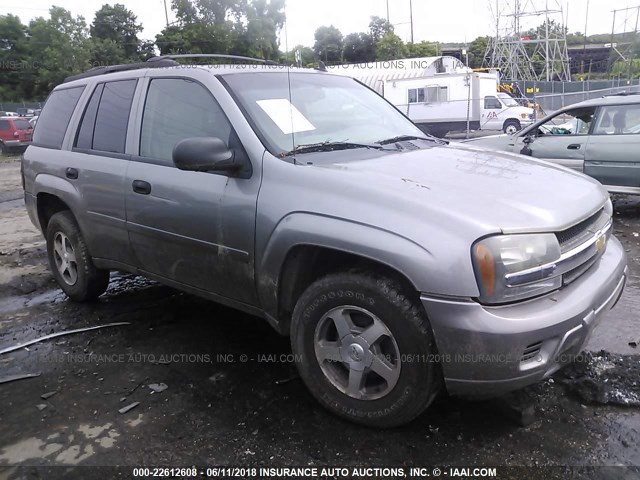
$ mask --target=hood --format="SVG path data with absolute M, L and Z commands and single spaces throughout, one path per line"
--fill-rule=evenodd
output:
M 447 146 L 397 153 L 385 153 L 370 159 L 340 163 L 324 164 L 320 168 L 340 171 L 336 183 L 358 185 L 359 193 L 369 192 L 368 197 L 377 199 L 383 209 L 409 209 L 427 214 L 434 219 L 446 219 L 454 229 L 461 224 L 474 225 L 481 231 L 510 233 L 559 231 L 575 224 L 602 207 L 608 199 L 608 193 L 597 181 L 568 169 L 524 156 L 486 150 L 469 145 L 453 143 Z
M 460 143 L 471 144 L 478 147 L 501 150 L 511 152 L 516 139 L 513 135 L 503 134 L 499 135 L 492 135 L 460 140 Z

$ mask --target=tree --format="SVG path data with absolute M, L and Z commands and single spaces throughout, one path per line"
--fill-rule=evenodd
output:
M 316 54 L 322 60 L 329 63 L 337 63 L 341 61 L 341 59 L 343 48 L 343 37 L 340 31 L 332 25 L 328 27 L 324 26 L 318 28 L 315 33 L 315 43 L 313 49 Z
M 390 22 L 385 19 L 376 16 L 372 16 L 369 25 L 370 34 L 373 40 L 376 44 L 388 33 L 394 33 L 394 27 Z
M 20 100 L 24 92 L 26 84 L 22 80 L 22 66 L 21 62 L 24 58 L 27 47 L 26 43 L 27 39 L 26 32 L 26 28 L 17 16 L 9 14 L 0 16 L 0 60 L 2 67 L 2 71 L 3 79 L 0 85 L 0 98 L 4 100 Z
M 63 81 L 66 76 L 82 72 L 89 67 L 91 51 L 86 23 L 82 16 L 73 17 L 70 12 L 60 7 L 51 7 L 49 20 L 39 17 L 30 22 L 29 27 L 28 51 L 33 69 L 25 75 L 25 81 L 33 81 L 33 94 L 38 98 L 44 97 L 57 85 Z
M 136 22 L 137 18 L 133 12 L 127 9 L 124 5 L 120 4 L 111 5 L 105 4 L 96 12 L 94 20 L 90 28 L 90 34 L 92 39 L 97 40 L 102 40 L 96 44 L 105 46 L 109 41 L 116 45 L 122 52 L 117 55 L 128 61 L 136 61 L 140 59 L 141 42 L 137 36 L 143 29 L 142 25 Z
M 387 32 L 376 45 L 376 60 L 382 61 L 403 58 L 407 57 L 408 50 L 400 38 L 395 33 Z
M 282 28 L 285 21 L 284 8 L 284 0 L 253 0 L 247 7 L 247 17 L 248 21 L 245 36 L 247 53 L 251 56 L 266 59 L 277 59 L 279 56 L 279 47 L 278 34 Z
M 344 40 L 343 55 L 344 60 L 350 63 L 363 63 L 375 61 L 376 55 L 376 50 L 375 43 L 371 35 L 362 32 L 360 33 L 354 33 L 347 35 Z
M 418 43 L 409 43 L 406 45 L 407 49 L 407 58 L 429 57 L 437 55 L 437 47 L 430 43 L 425 41 Z
M 300 61 L 300 66 L 312 66 L 318 62 L 318 58 L 314 51 L 309 47 L 301 45 L 297 45 L 289 52 L 287 52 L 284 58 L 287 64 L 292 65 L 298 65 L 296 58 L 296 52 L 300 52 L 298 54 Z
M 467 49 L 469 57 L 469 66 L 472 68 L 479 68 L 483 66 L 484 59 L 490 39 L 489 37 L 485 36 L 483 37 L 479 37 L 474 40 L 469 44 Z M 494 67 L 493 65 L 489 65 L 489 67 Z

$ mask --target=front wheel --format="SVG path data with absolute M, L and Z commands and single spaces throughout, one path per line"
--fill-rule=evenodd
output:
M 85 302 L 94 300 L 107 290 L 109 282 L 109 271 L 96 268 L 89 254 L 87 247 L 74 217 L 70 211 L 62 211 L 53 215 L 48 223 L 46 232 L 47 250 L 51 270 L 58 284 L 68 297 L 77 302 Z
M 504 133 L 511 135 L 512 135 L 521 130 L 521 125 L 519 121 L 514 119 L 510 119 L 510 120 L 505 121 L 503 128 Z
M 435 361 L 436 351 L 432 333 L 425 312 L 417 299 L 412 300 L 400 285 L 388 278 L 357 273 L 331 274 L 313 283 L 299 299 L 293 313 L 291 343 L 301 377 L 313 395 L 328 409 L 338 415 L 358 423 L 378 427 L 390 427 L 407 423 L 424 411 L 435 397 L 439 386 L 439 370 Z

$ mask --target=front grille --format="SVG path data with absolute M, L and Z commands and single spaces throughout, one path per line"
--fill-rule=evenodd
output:
M 611 218 L 603 208 L 591 216 L 571 227 L 555 234 L 560 244 L 561 253 L 571 255 L 565 259 L 564 263 L 569 265 L 569 269 L 563 269 L 563 284 L 566 285 L 574 281 L 587 271 L 600 257 L 603 253 L 605 249 L 596 249 L 593 243 L 595 234 L 600 231 L 604 230 L 610 224 Z M 607 235 L 611 232 L 609 228 Z M 584 245 L 589 241 L 589 245 Z M 576 252 L 572 252 L 575 248 Z
M 541 350 L 542 342 L 537 342 L 530 345 L 525 348 L 521 357 L 520 363 L 528 362 L 537 358 Z
M 571 227 L 555 234 L 560 244 L 561 252 L 564 253 L 572 249 L 588 240 L 599 230 L 606 226 L 609 218 L 603 208 L 586 219 Z

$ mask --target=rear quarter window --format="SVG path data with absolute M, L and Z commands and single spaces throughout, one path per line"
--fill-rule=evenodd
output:
M 30 123 L 26 120 L 14 120 L 14 123 L 15 129 L 20 130 L 24 130 L 31 129 L 32 127 Z
M 33 143 L 40 146 L 55 148 L 61 148 L 65 133 L 74 110 L 85 86 L 81 86 L 62 90 L 56 90 L 49 96 L 38 120 L 38 127 L 35 131 L 33 139 Z

